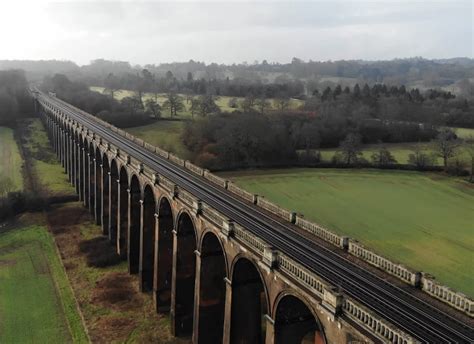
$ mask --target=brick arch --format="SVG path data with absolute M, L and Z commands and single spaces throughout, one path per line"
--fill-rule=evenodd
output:
M 264 318 L 267 313 L 270 306 L 269 292 L 265 278 L 257 263 L 249 256 L 245 253 L 241 253 L 235 257 L 232 263 L 230 279 L 232 286 L 231 314 L 230 335 L 230 342 L 260 343 L 265 341 L 263 323 L 265 323 Z M 260 302 L 265 299 L 265 306 Z
M 200 254 L 198 263 L 199 269 L 198 268 L 199 275 L 196 280 L 198 284 L 196 291 L 195 302 L 195 312 L 197 324 L 194 325 L 194 342 L 205 343 L 222 343 L 224 331 L 225 306 L 226 302 L 226 279 L 228 275 L 227 255 L 223 244 L 218 234 L 211 230 L 205 230 L 202 234 L 198 250 Z
M 142 214 L 140 231 L 141 249 L 142 247 L 140 261 L 140 289 L 143 291 L 153 291 L 154 269 L 155 245 L 155 215 L 157 211 L 156 208 L 156 195 L 154 186 L 148 182 L 143 183 L 142 200 Z
M 198 239 L 198 244 L 197 248 L 199 252 L 201 252 L 204 239 L 204 238 L 207 234 L 212 233 L 217 239 L 224 253 L 225 264 L 226 272 L 226 277 L 230 278 L 231 270 L 229 258 L 227 254 L 226 253 L 226 246 L 218 232 L 210 228 L 206 227 L 201 231 L 200 236 Z
M 118 218 L 118 185 L 117 181 L 119 177 L 120 162 L 116 160 L 118 159 L 112 158 L 110 160 L 110 174 L 108 179 L 109 185 L 109 229 L 108 231 L 109 235 L 109 239 L 114 246 L 117 246 L 118 234 L 117 222 Z
M 156 283 L 154 285 L 154 294 L 155 306 L 158 312 L 163 313 L 169 312 L 171 305 L 172 273 L 173 267 L 173 231 L 175 228 L 175 220 L 172 202 L 167 195 L 161 194 L 158 199 L 157 204 L 157 212 L 158 216 L 157 221 L 157 231 L 158 235 L 156 247 L 155 264 Z
M 118 198 L 118 206 L 117 235 L 118 233 L 117 242 L 117 251 L 120 256 L 126 257 L 128 244 L 128 232 L 129 210 L 129 181 L 130 181 L 128 168 L 124 165 L 121 165 L 119 169 Z
M 326 344 L 327 342 L 323 326 L 317 314 L 313 304 L 302 295 L 295 291 L 286 289 L 278 294 L 273 303 L 271 310 L 271 316 L 274 321 L 275 344 L 295 344 L 299 343 L 305 338 L 316 344 Z M 285 320 L 285 314 L 287 317 Z
M 197 236 L 198 238 L 197 227 L 193 215 L 186 209 L 181 209 L 177 214 L 175 227 L 176 233 L 174 240 L 176 240 L 173 261 L 173 272 L 172 301 L 171 305 L 173 310 L 172 315 L 172 331 L 175 336 L 188 336 L 192 334 L 194 323 L 194 298 L 195 290 L 196 262 Z
M 188 216 L 191 220 L 193 226 L 195 230 L 196 244 L 196 249 L 198 246 L 198 240 L 199 234 L 197 230 L 197 224 L 195 218 L 195 216 L 191 213 L 187 207 L 181 207 L 176 213 L 174 219 L 174 223 L 177 225 L 179 221 L 180 217 L 182 217 L 184 214 Z M 174 227 L 177 229 L 177 226 Z
M 142 189 L 139 176 L 135 173 L 131 172 L 130 175 L 129 186 L 130 192 L 128 233 L 127 235 L 128 239 L 127 246 L 128 266 L 130 274 L 135 274 L 139 272 L 140 250 L 141 233 L 140 226 L 141 220 L 140 218 L 141 206 L 140 202 L 142 198 Z

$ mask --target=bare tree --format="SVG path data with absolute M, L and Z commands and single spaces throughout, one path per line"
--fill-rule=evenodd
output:
M 266 110 L 270 108 L 271 107 L 271 103 L 263 96 L 263 97 L 258 98 L 255 103 L 260 113 L 263 114 L 267 111 Z
M 453 157 L 457 154 L 457 149 L 460 145 L 461 141 L 457 139 L 457 137 L 453 130 L 448 128 L 443 128 L 437 136 L 435 142 L 435 149 L 437 153 L 443 160 L 444 169 L 446 170 L 448 166 L 448 160 Z
M 160 118 L 161 116 L 161 107 L 159 103 L 152 99 L 147 99 L 145 102 L 145 108 L 150 114 L 151 112 L 152 117 L 156 118 Z
M 248 94 L 241 103 L 241 106 L 243 110 L 247 112 L 251 110 L 255 104 L 255 96 L 252 94 Z
M 109 93 L 113 99 L 114 97 L 115 92 L 119 90 L 119 79 L 113 73 L 109 73 L 105 80 L 104 79 L 104 84 L 105 88 L 104 91 Z
M 283 111 L 289 108 L 290 102 L 290 98 L 285 96 L 283 96 L 275 99 L 274 98 L 273 104 L 274 102 L 274 107 L 281 111 Z
M 428 154 L 425 152 L 421 150 L 419 146 L 416 146 L 414 150 L 413 149 L 413 153 L 409 154 L 409 160 L 408 158 L 409 163 L 415 166 L 419 169 L 422 170 L 426 168 L 426 167 L 433 166 L 435 162 L 435 158 L 434 154 Z
M 362 155 L 361 146 L 361 138 L 359 134 L 349 133 L 344 140 L 340 142 L 340 146 L 341 154 L 345 163 L 349 165 L 357 162 Z
M 381 166 L 385 166 L 390 165 L 397 162 L 396 160 L 391 153 L 386 147 L 381 147 L 378 151 L 373 153 L 371 156 L 372 162 L 376 165 Z
M 168 109 L 169 109 L 170 113 L 170 117 L 174 117 L 177 116 L 178 112 L 179 112 L 185 109 L 184 103 L 182 97 L 172 92 L 167 94 L 167 99 L 163 104 L 163 108 Z

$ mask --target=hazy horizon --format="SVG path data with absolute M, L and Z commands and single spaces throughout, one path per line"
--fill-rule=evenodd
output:
M 151 1 L 135 3 L 128 1 L 80 1 L 52 2 L 39 0 L 1 3 L 0 39 L 8 49 L 2 49 L 0 59 L 19 60 L 70 60 L 82 66 L 97 58 L 128 62 L 142 65 L 194 60 L 209 63 L 227 64 L 260 61 L 285 63 L 295 57 L 306 61 L 367 60 L 388 60 L 421 56 L 427 59 L 439 59 L 455 57 L 473 57 L 473 6 L 471 1 L 430 1 L 384 0 L 376 2 L 358 1 L 322 1 L 302 2 L 262 1 L 204 2 L 200 1 L 182 2 Z

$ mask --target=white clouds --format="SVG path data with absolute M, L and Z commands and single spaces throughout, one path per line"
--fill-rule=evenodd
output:
M 98 57 L 121 60 L 129 60 L 134 63 L 154 63 L 194 59 L 209 62 L 233 62 L 261 60 L 278 61 L 288 61 L 294 56 L 306 59 L 383 59 L 421 55 L 428 57 L 473 56 L 472 29 L 472 3 L 468 1 L 386 1 L 374 2 L 352 1 L 278 1 L 187 2 L 177 1 L 130 2 L 92 1 L 53 3 L 37 1 L 27 6 L 23 3 L 0 5 L 0 41 L 7 43 L 0 53 L 0 58 L 48 58 L 69 59 L 83 63 Z

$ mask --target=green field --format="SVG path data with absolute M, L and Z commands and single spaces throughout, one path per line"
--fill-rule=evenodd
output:
M 185 159 L 189 158 L 190 153 L 183 143 L 181 138 L 184 122 L 180 121 L 172 121 L 160 120 L 148 125 L 137 127 L 127 128 L 128 132 L 140 138 L 153 145 L 172 152 Z
M 252 192 L 262 195 L 286 208 L 302 213 L 309 219 L 321 224 L 334 231 L 355 238 L 383 255 L 413 268 L 431 273 L 440 281 L 471 296 L 474 296 L 474 277 L 472 268 L 474 259 L 474 186 L 464 181 L 435 174 L 401 171 L 312 169 L 292 169 L 225 173 L 221 174 L 233 180 L 242 187 Z
M 55 249 L 53 239 L 45 226 L 36 224 L 42 219 L 33 218 L 28 220 L 28 224 L 20 224 L 12 228 L 0 230 L 0 343 L 64 343 L 68 342 L 83 343 L 88 342 L 67 277 Z M 24 218 L 33 215 L 23 215 Z
M 436 155 L 433 144 L 429 142 L 424 142 L 422 143 L 404 143 L 382 144 L 370 144 L 362 146 L 362 156 L 370 162 L 372 161 L 371 157 L 373 153 L 377 151 L 382 147 L 386 147 L 392 154 L 399 164 L 409 164 L 409 155 L 413 154 L 413 150 L 416 148 L 420 149 L 428 154 L 432 154 Z M 320 149 L 322 161 L 330 162 L 333 156 L 339 150 L 336 148 L 332 148 L 328 149 Z M 456 157 L 466 162 L 470 161 L 470 156 L 462 147 L 458 149 Z M 435 156 L 435 164 L 442 167 L 443 162 L 441 157 Z M 457 131 L 461 129 L 463 134 L 468 135 L 470 129 L 457 128 Z
M 20 155 L 18 147 L 13 135 L 13 130 L 9 128 L 0 127 L 0 178 L 9 178 L 11 185 L 11 191 L 17 191 L 23 189 L 22 169 L 23 161 Z
M 474 138 L 474 129 L 466 128 L 453 128 L 455 131 L 458 137 L 465 139 Z
M 223 96 L 219 96 L 216 100 L 216 103 L 219 107 L 221 111 L 232 112 L 236 110 L 228 105 L 230 99 L 236 98 L 238 102 L 241 102 L 244 98 Z M 114 99 L 120 100 L 126 97 L 134 96 L 135 92 L 128 90 L 119 90 L 114 93 Z M 185 118 L 190 118 L 191 114 L 190 110 L 191 102 L 184 101 L 185 106 L 185 110 L 180 113 L 179 112 L 179 116 Z M 290 99 L 290 108 L 295 109 L 304 104 L 304 102 L 300 100 L 296 99 Z M 160 93 L 156 99 L 161 106 L 166 100 L 166 94 Z M 143 97 L 143 101 L 146 101 L 148 99 L 155 99 L 155 95 L 151 93 L 144 93 Z M 99 87 L 93 86 L 89 88 L 93 91 L 100 93 L 104 93 L 104 87 Z M 164 118 L 170 114 L 165 110 L 163 110 L 162 115 Z M 269 100 L 273 110 L 273 102 L 271 98 Z M 185 95 L 181 95 L 185 100 Z
M 35 118 L 22 121 L 22 133 L 24 150 L 28 153 L 31 159 L 36 177 L 42 190 L 50 196 L 67 195 L 72 195 L 76 193 L 69 183 L 67 176 L 53 151 L 45 130 L 42 123 L 39 119 Z

